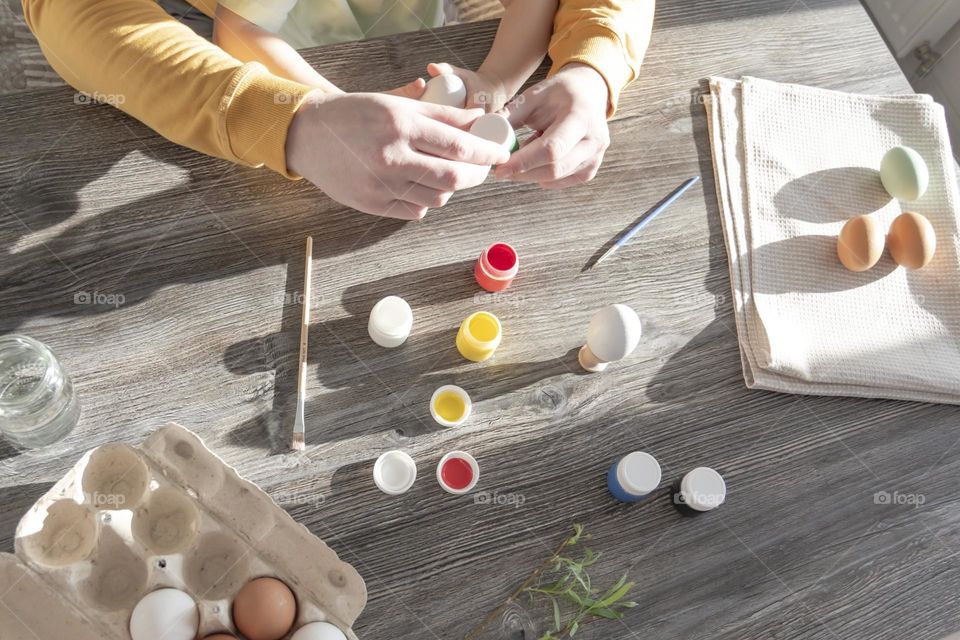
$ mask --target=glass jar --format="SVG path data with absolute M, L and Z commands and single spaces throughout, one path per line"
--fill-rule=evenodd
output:
M 0 433 L 16 446 L 31 448 L 49 445 L 63 438 L 72 430 L 79 420 L 80 409 L 71 380 L 52 351 L 42 343 L 23 335 L 0 336 Z

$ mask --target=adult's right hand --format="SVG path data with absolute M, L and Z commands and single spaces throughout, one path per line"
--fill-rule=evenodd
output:
M 466 129 L 483 113 L 480 109 L 466 110 L 425 103 L 395 96 L 371 93 L 353 93 L 334 95 L 315 92 L 310 94 L 298 110 L 288 130 L 285 150 L 288 168 L 309 180 L 336 201 L 367 213 L 403 219 L 421 219 L 429 208 L 443 207 L 454 191 L 478 185 L 484 181 L 491 166 L 508 161 L 509 153 L 500 146 L 467 133 Z

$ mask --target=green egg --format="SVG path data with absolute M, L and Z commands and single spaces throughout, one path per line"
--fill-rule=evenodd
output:
M 915 201 L 921 198 L 927 189 L 929 182 L 929 170 L 922 157 L 913 148 L 898 146 L 889 150 L 884 156 L 881 163 L 880 176 L 884 187 L 892 197 L 906 201 Z

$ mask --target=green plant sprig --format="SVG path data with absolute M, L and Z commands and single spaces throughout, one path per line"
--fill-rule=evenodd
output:
M 549 570 L 539 572 L 541 580 L 535 585 L 524 587 L 522 592 L 529 594 L 532 600 L 538 596 L 546 597 L 552 606 L 553 627 L 541 636 L 540 640 L 558 640 L 565 637 L 573 637 L 584 623 L 597 619 L 619 620 L 624 616 L 624 610 L 637 606 L 635 601 L 623 600 L 636 583 L 628 581 L 626 573 L 613 585 L 605 590 L 594 587 L 588 569 L 600 559 L 600 555 L 585 547 L 582 556 L 577 558 L 562 554 L 564 550 L 590 538 L 584 531 L 582 525 L 574 524 L 574 532 L 547 563 Z M 564 609 L 572 612 L 564 616 Z
M 591 538 L 580 524 L 573 524 L 573 534 L 564 540 L 549 558 L 532 571 L 525 581 L 498 607 L 485 618 L 481 623 L 465 636 L 465 640 L 475 640 L 479 635 L 510 603 L 526 592 L 532 599 L 539 597 L 547 598 L 552 607 L 553 627 L 538 640 L 559 640 L 566 637 L 573 637 L 585 623 L 598 619 L 621 619 L 624 614 L 623 610 L 637 606 L 637 602 L 622 600 L 636 583 L 627 581 L 626 573 L 611 587 L 603 591 L 594 587 L 587 569 L 598 561 L 601 555 L 585 547 L 582 558 L 577 559 L 564 554 L 565 550 Z M 563 614 L 564 604 L 569 612 L 568 616 Z

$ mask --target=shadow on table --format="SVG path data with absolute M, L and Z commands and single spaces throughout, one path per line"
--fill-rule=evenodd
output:
M 4 509 L 4 517 L 0 519 L 0 551 L 13 552 L 15 532 L 21 516 L 25 514 L 41 496 L 45 494 L 55 483 L 32 483 L 0 488 L 0 502 Z
M 440 429 L 429 415 L 428 401 L 434 389 L 443 384 L 459 384 L 468 389 L 476 402 L 503 395 L 553 376 L 580 369 L 576 361 L 576 349 L 562 356 L 533 362 L 471 366 L 453 348 L 458 328 L 417 332 L 400 347 L 388 350 L 373 343 L 367 332 L 368 312 L 379 298 L 401 292 L 416 310 L 476 295 L 469 260 L 419 270 L 349 287 L 341 299 L 350 316 L 324 322 L 314 319 L 309 336 L 309 361 L 323 387 L 332 390 L 312 399 L 306 405 L 307 421 L 323 421 L 326 441 L 346 439 L 381 430 L 393 429 L 409 436 Z M 272 372 L 274 378 L 272 407 L 235 427 L 230 437 L 237 444 L 261 443 L 272 453 L 287 452 L 296 408 L 296 386 L 301 306 L 285 305 L 280 331 L 232 344 L 224 354 L 224 364 L 230 372 L 239 375 Z M 288 268 L 287 292 L 297 292 L 302 285 L 302 273 Z M 369 401 L 380 397 L 380 404 Z
M 306 182 L 292 183 L 268 171 L 248 169 L 210 158 L 155 137 L 147 128 L 108 106 L 85 107 L 90 119 L 72 128 L 68 147 L 49 155 L 27 158 L 15 168 L 0 171 L 0 210 L 5 211 L 0 227 L 0 307 L 8 311 L 0 319 L 0 331 L 14 331 L 33 318 L 44 316 L 76 316 L 108 313 L 118 308 L 113 299 L 98 302 L 94 294 L 122 294 L 124 307 L 149 299 L 158 289 L 174 284 L 218 280 L 266 266 L 285 263 L 294 255 L 299 268 L 304 235 L 315 235 L 314 257 L 322 259 L 374 244 L 399 229 L 405 222 L 367 216 L 334 203 Z M 132 172 L 150 167 L 149 195 L 137 197 L 131 189 Z M 135 199 L 99 213 L 94 212 L 98 199 L 109 202 L 116 200 L 116 180 Z M 99 138 L 113 130 L 130 131 L 130 136 L 105 144 Z M 270 218 L 270 211 L 287 214 L 281 225 Z M 159 221 L 157 210 L 170 213 Z
M 705 110 L 699 96 L 709 92 L 709 83 L 704 79 L 697 88 L 691 90 L 690 113 L 702 184 L 702 190 L 710 235 L 708 264 L 705 285 L 708 292 L 714 300 L 712 321 L 675 353 L 668 358 L 653 377 L 646 390 L 647 397 L 652 401 L 665 403 L 690 398 L 705 391 L 709 384 L 716 384 L 716 367 L 728 364 L 734 379 L 739 371 L 739 360 L 724 240 L 716 195 L 716 186 Z

